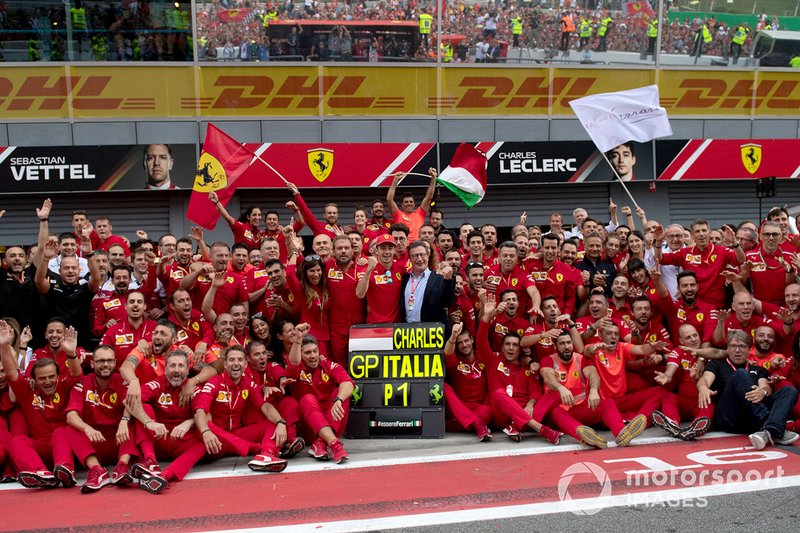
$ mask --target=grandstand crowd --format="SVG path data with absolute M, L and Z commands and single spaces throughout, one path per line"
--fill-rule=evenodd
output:
M 399 190 L 404 175 L 396 175 L 386 195 L 365 206 L 328 204 L 313 213 L 293 183 L 274 205 L 248 207 L 230 214 L 214 192 L 208 197 L 233 234 L 232 241 L 207 242 L 197 226 L 189 235 L 149 235 L 146 225 L 130 236 L 113 233 L 113 210 L 90 214 L 76 206 L 54 206 L 72 213 L 70 228 L 50 224 L 53 203 L 47 198 L 30 218 L 38 227 L 37 243 L 7 245 L 0 274 L 0 461 L 3 481 L 39 488 L 76 486 L 76 463 L 87 470 L 83 493 L 134 482 L 154 494 L 183 479 L 198 461 L 233 455 L 247 457 L 254 471 L 280 472 L 303 450 L 318 460 L 344 461 L 349 457 L 342 441 L 356 384 L 348 373 L 348 335 L 353 324 L 440 322 L 445 325 L 445 408 L 448 431 L 472 431 L 482 443 L 500 434 L 516 442 L 533 433 L 556 446 L 565 434 L 590 447 L 605 448 L 609 443 L 597 429 L 609 429 L 617 445 L 625 446 L 652 424 L 678 439 L 692 440 L 712 429 L 748 435 L 755 449 L 796 441 L 800 371 L 796 364 L 800 326 L 799 239 L 783 206 L 771 209 L 764 221 L 733 221 L 718 228 L 705 221 L 655 221 L 642 210 L 610 204 L 608 213 L 589 213 L 581 207 L 532 224 L 524 213 L 502 243 L 496 225 L 454 221 L 432 204 L 437 176 L 434 169 L 423 199 Z M 168 182 L 169 154 L 166 145 L 148 145 L 165 157 L 148 159 L 148 172 Z M 309 244 L 297 234 L 306 226 L 312 234 Z
M 437 29 L 436 4 L 414 0 L 348 1 L 261 2 L 246 0 L 216 1 L 196 4 L 197 43 L 192 42 L 191 3 L 159 4 L 145 1 L 97 2 L 76 0 L 69 10 L 57 6 L 15 9 L 0 1 L 0 46 L 7 49 L 17 40 L 26 43 L 28 61 L 94 60 L 99 61 L 191 61 L 195 43 L 201 60 L 267 61 L 276 59 L 309 60 L 433 60 L 442 52 L 426 36 Z M 454 37 L 452 47 L 462 42 L 465 49 L 474 50 L 488 43 L 502 43 L 525 48 L 563 49 L 564 19 L 570 19 L 568 49 L 605 51 L 646 52 L 648 45 L 650 23 L 655 15 L 647 2 L 633 2 L 648 9 L 630 10 L 625 2 L 611 2 L 602 10 L 595 2 L 571 3 L 502 2 L 457 0 L 443 3 L 442 33 Z M 683 54 L 692 53 L 697 38 L 707 37 L 702 53 L 727 57 L 733 52 L 747 55 L 754 33 L 763 28 L 779 29 L 778 18 L 762 14 L 757 25 L 736 38 L 741 25 L 725 25 L 712 17 L 705 19 L 662 20 L 661 52 Z M 297 37 L 275 36 L 269 25 L 282 20 L 297 20 L 302 31 L 303 21 L 412 21 L 420 23 L 421 43 L 389 38 L 369 31 L 333 41 L 333 33 L 316 37 L 312 45 L 298 48 Z M 475 54 L 445 55 L 446 61 L 469 61 Z M 72 32 L 74 50 L 68 52 L 67 33 Z

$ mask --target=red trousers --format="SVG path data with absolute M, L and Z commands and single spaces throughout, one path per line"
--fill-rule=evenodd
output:
M 330 359 L 347 369 L 348 369 L 349 339 L 349 331 L 346 329 L 344 333 L 336 332 L 331 327 L 330 340 L 330 350 L 328 354 Z
M 117 427 L 96 428 L 102 433 L 105 438 L 105 442 L 95 443 L 91 442 L 84 432 L 78 430 L 70 426 L 66 426 L 65 431 L 65 435 L 72 451 L 84 466 L 87 458 L 94 454 L 102 465 L 115 464 L 118 460 L 120 456 L 127 454 L 135 456 L 139 455 L 135 442 L 135 432 L 132 425 L 129 429 L 130 437 L 127 442 L 117 446 L 116 437 Z
M 601 422 L 616 436 L 624 426 L 624 422 L 613 400 L 602 399 L 596 409 L 592 410 L 586 400 L 568 409 L 562 407 L 560 395 L 557 391 L 548 390 L 537 403 L 534 410 L 534 419 L 543 422 L 548 415 L 554 427 L 580 441 L 577 431 L 578 427 L 582 425 L 592 426 Z
M 272 437 L 277 426 L 270 421 L 266 420 L 260 423 L 244 426 L 228 431 L 224 430 L 210 422 L 209 427 L 222 443 L 222 451 L 214 457 L 228 455 L 236 455 L 245 456 L 251 453 L 262 453 L 273 456 L 277 456 L 277 447 Z M 198 437 L 202 444 L 202 435 L 198 432 Z
M 668 392 L 660 386 L 656 386 L 635 392 L 626 394 L 620 397 L 612 399 L 622 416 L 629 420 L 642 413 L 647 419 L 648 428 L 651 423 L 652 412 L 662 407 L 665 397 L 667 398 L 667 403 L 676 400 L 676 396 Z
M 137 421 L 137 443 L 140 447 L 143 457 L 159 460 L 172 460 L 169 466 L 162 471 L 162 476 L 169 480 L 173 479 L 182 480 L 190 470 L 206 453 L 205 444 L 196 438 L 194 431 L 189 432 L 181 439 L 175 439 L 169 436 L 164 439 L 156 439 L 153 433 L 146 429 Z
M 280 400 L 276 402 L 269 400 L 278 411 L 287 424 L 287 440 L 294 440 L 297 435 L 297 425 L 299 421 L 299 413 L 298 415 L 299 406 L 297 400 L 290 396 L 283 396 Z M 243 416 L 243 425 L 249 425 L 262 422 L 266 419 L 260 409 L 256 409 L 249 405 L 245 409 Z
M 51 468 L 55 465 L 61 464 L 73 469 L 74 465 L 72 451 L 65 433 L 66 426 L 62 426 L 54 430 L 50 438 L 37 440 L 24 435 L 13 436 L 9 444 L 9 453 L 18 472 L 22 471 L 33 472 L 47 469 L 46 463 Z
M 492 411 L 490 407 L 483 403 L 465 402 L 460 399 L 450 384 L 445 383 L 444 387 L 446 411 L 446 431 L 462 431 L 471 428 L 476 428 L 475 423 L 487 425 L 492 419 Z
M 524 404 L 520 405 L 514 398 L 508 396 L 503 389 L 497 389 L 490 394 L 490 402 L 493 419 L 496 427 L 501 428 L 507 427 L 511 421 L 521 430 L 525 429 L 533 417 L 524 410 Z
M 344 410 L 344 415 L 342 419 L 338 421 L 334 421 L 330 415 L 333 399 L 338 393 L 338 388 L 332 392 L 332 395 L 322 403 L 318 397 L 313 394 L 306 394 L 301 397 L 299 401 L 299 413 L 300 417 L 316 438 L 324 427 L 329 426 L 337 437 L 341 436 L 347 424 L 350 402 L 349 398 L 341 402 Z

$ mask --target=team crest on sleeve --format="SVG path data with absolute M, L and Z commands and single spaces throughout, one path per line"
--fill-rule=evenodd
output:
M 158 400 L 158 404 L 164 406 L 174 405 L 173 404 L 172 395 L 167 393 L 163 393 L 159 396 Z
M 225 391 L 219 391 L 216 397 L 216 401 L 220 402 L 227 403 L 230 401 L 230 393 Z

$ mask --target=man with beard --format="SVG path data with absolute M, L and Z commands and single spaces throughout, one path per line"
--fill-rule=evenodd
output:
M 629 297 L 645 296 L 650 300 L 651 306 L 652 316 L 661 319 L 662 312 L 658 294 L 655 286 L 655 282 L 648 272 L 644 262 L 638 258 L 634 258 L 628 263 L 629 293 Z
M 613 433 L 617 446 L 626 446 L 646 429 L 646 420 L 643 415 L 636 416 L 626 426 L 613 400 L 600 398 L 601 379 L 596 368 L 585 356 L 573 349 L 573 335 L 562 329 L 555 339 L 556 353 L 542 359 L 540 373 L 548 389 L 542 396 L 534 409 L 534 418 L 544 421 L 547 416 L 557 430 L 568 434 L 583 444 L 603 449 L 607 447 L 607 441 L 590 427 L 601 422 Z
M 500 293 L 500 302 L 497 306 L 488 333 L 488 337 L 492 350 L 498 351 L 502 348 L 505 337 L 512 332 L 521 338 L 530 325 L 528 318 L 520 315 L 519 311 L 520 305 L 516 292 L 510 289 Z M 486 293 L 486 289 L 482 288 L 480 293 Z M 482 307 L 486 304 L 482 301 Z
M 38 295 L 34 281 L 37 265 L 41 264 L 41 257 L 45 248 L 40 244 L 37 248 L 30 265 L 26 265 L 26 256 L 24 248 L 16 245 L 10 246 L 6 249 L 4 260 L 0 267 L 0 316 L 14 318 L 22 328 L 42 323 L 35 320 L 38 309 Z M 46 242 L 48 235 L 48 225 L 50 210 L 53 203 L 47 198 L 36 212 L 39 219 L 39 242 Z M 41 338 L 37 333 L 37 339 Z
M 653 424 L 673 436 L 682 440 L 692 440 L 706 433 L 710 428 L 714 413 L 712 405 L 701 409 L 698 404 L 697 381 L 703 371 L 705 358 L 724 358 L 728 354 L 714 348 L 701 348 L 701 338 L 696 328 L 689 323 L 679 326 L 678 337 L 680 344 L 667 354 L 666 370 L 663 372 L 655 371 L 655 381 L 671 392 L 677 392 L 678 404 L 668 401 L 663 404 L 661 411 L 657 410 L 653 412 Z M 686 427 L 681 426 L 681 420 L 692 420 Z
M 249 338 L 248 319 L 248 310 L 243 303 L 235 303 L 230 306 L 228 311 L 233 318 L 233 331 L 232 336 L 235 343 L 244 346 Z M 203 315 L 208 322 L 212 323 L 216 323 L 217 314 L 213 308 L 214 299 L 219 289 L 225 285 L 228 273 L 222 273 L 216 272 L 211 274 L 212 282 L 211 288 L 206 294 L 203 301 L 202 309 Z
M 372 215 L 369 223 L 382 227 L 385 233 L 393 223 L 389 218 L 385 218 L 385 209 L 383 201 L 379 199 L 374 199 L 371 205 L 371 211 Z
M 555 355 L 557 348 L 554 341 L 564 330 L 568 331 L 572 340 L 572 345 L 576 351 L 582 352 L 584 347 L 583 341 L 575 323 L 568 314 L 562 314 L 554 297 L 550 296 L 545 296 L 542 301 L 543 321 L 527 328 L 520 343 L 523 348 L 534 347 L 534 361 L 540 363 L 551 355 Z
M 247 456 L 251 451 L 256 453 L 247 465 L 254 471 L 282 472 L 286 467 L 288 462 L 277 457 L 277 450 L 286 440 L 286 422 L 269 402 L 265 401 L 259 387 L 251 379 L 245 379 L 246 353 L 242 346 L 231 346 L 224 351 L 223 358 L 224 372 L 210 379 L 194 397 L 193 404 L 195 422 L 208 454 L 216 457 L 233 454 Z M 256 424 L 244 425 L 243 414 L 248 403 L 260 410 L 266 419 Z
M 677 284 L 679 296 L 677 301 L 673 300 L 666 286 L 661 279 L 660 269 L 655 269 L 652 274 L 659 299 L 660 306 L 667 320 L 670 331 L 674 334 L 685 323 L 693 325 L 700 334 L 706 346 L 710 345 L 710 338 L 716 323 L 716 309 L 710 304 L 697 298 L 698 292 L 697 275 L 692 271 L 688 270 L 681 272 L 677 275 Z
M 265 224 L 264 239 L 269 238 L 273 239 L 277 245 L 279 254 L 278 258 L 283 263 L 287 262 L 288 256 L 283 228 L 280 224 L 280 219 L 277 211 L 267 211 L 265 214 Z M 291 226 L 294 232 L 299 232 L 304 226 L 302 219 L 293 220 Z M 266 259 L 267 255 L 263 249 L 264 241 L 262 241 L 262 253 Z
M 496 246 L 497 244 L 497 227 L 493 224 L 484 224 L 480 230 L 485 242 L 482 262 L 492 265 L 496 263 L 499 255 L 499 252 Z
M 466 286 L 466 281 L 463 273 L 458 272 L 453 275 L 455 281 L 454 288 L 454 302 L 448 307 L 448 314 L 451 324 L 455 324 L 459 323 L 464 325 L 464 331 L 473 336 L 476 332 L 476 326 L 475 311 L 472 302 L 465 292 Z
M 233 337 L 234 326 L 233 325 L 233 316 L 229 313 L 223 313 L 218 315 L 213 327 L 214 335 L 212 340 L 209 344 L 208 351 L 206 355 L 206 360 L 215 361 L 222 358 L 222 355 L 226 348 L 237 344 Z M 195 363 L 199 362 L 198 356 L 194 356 Z
M 456 249 L 449 249 L 443 256 L 443 262 L 447 264 L 455 271 L 461 270 L 462 260 L 461 254 Z
M 354 260 L 352 243 L 346 235 L 337 235 L 333 241 L 334 257 L 326 262 L 328 286 L 332 305 L 337 311 L 331 314 L 330 331 L 330 342 L 331 352 L 329 356 L 340 365 L 346 366 L 347 362 L 349 331 L 351 325 L 365 323 L 366 313 L 363 300 L 356 295 L 356 288 L 360 279 L 364 274 L 363 270 L 357 266 Z
M 609 299 L 609 307 L 611 310 L 611 317 L 627 324 L 631 323 L 633 314 L 630 306 L 628 302 L 628 297 L 630 285 L 627 277 L 621 274 L 617 274 L 613 279 L 611 285 L 611 295 Z
M 118 365 L 121 366 L 132 349 L 142 340 L 148 342 L 156 325 L 155 321 L 145 320 L 144 313 L 146 308 L 144 295 L 139 291 L 128 292 L 125 303 L 126 319 L 110 327 L 103 336 L 100 343 L 111 346 L 115 351 Z
M 484 265 L 481 263 L 469 262 L 464 270 L 466 275 L 466 285 L 464 289 L 464 293 L 471 303 L 474 310 L 476 321 L 480 319 L 481 309 L 482 309 L 479 290 L 483 287 L 485 272 Z
M 502 340 L 502 352 L 495 352 L 489 344 L 489 323 L 501 309 L 502 305 L 496 305 L 494 294 L 487 294 L 484 304 L 484 314 L 479 325 L 477 339 L 477 349 L 479 361 L 486 367 L 490 402 L 494 421 L 496 427 L 504 427 L 503 431 L 513 442 L 520 442 L 522 438 L 521 430 L 529 427 L 550 443 L 558 444 L 563 434 L 543 425 L 533 418 L 534 407 L 542 392 L 538 376 L 519 360 L 521 351 L 519 334 L 512 332 L 507 333 Z
M 106 330 L 117 323 L 127 319 L 127 314 L 124 303 L 131 284 L 132 269 L 129 265 L 112 267 L 111 274 L 112 291 L 108 292 L 99 291 L 92 300 L 91 309 L 92 334 L 96 337 L 102 337 Z
M 180 404 L 177 400 L 189 386 L 194 394 L 194 388 L 188 379 L 190 360 L 188 354 L 182 350 L 172 350 L 167 354 L 164 373 L 142 387 L 141 406 L 132 410 L 131 415 L 137 419 L 136 436 L 143 457 L 142 461 L 131 468 L 132 475 L 139 479 L 139 487 L 154 494 L 158 494 L 168 487 L 170 482 L 182 480 L 193 466 L 206 454 L 205 444 L 195 437 L 193 430 L 195 425 L 191 403 Z M 158 463 L 158 459 L 171 461 L 170 465 L 162 471 Z
M 177 332 L 175 339 L 176 343 L 187 345 L 199 360 L 203 360 L 208 349 L 208 344 L 214 336 L 212 325 L 203 317 L 200 311 L 193 309 L 191 297 L 186 290 L 179 289 L 172 293 L 169 299 L 167 319 L 175 325 Z
M 285 387 L 291 380 L 287 375 L 286 369 L 281 364 L 274 360 L 274 354 L 261 340 L 254 340 L 247 347 L 247 356 L 248 364 L 244 377 L 251 379 L 256 385 L 260 386 L 265 399 L 273 405 L 287 422 L 287 440 L 281 448 L 278 457 L 286 459 L 294 457 L 305 447 L 305 441 L 297 435 L 299 419 L 298 411 L 299 407 L 297 400 L 286 392 Z M 243 416 L 245 425 L 262 421 L 263 417 L 262 412 L 248 405 Z
M 612 312 L 609 306 L 604 291 L 600 288 L 594 288 L 591 293 L 588 302 L 588 315 L 580 318 L 576 321 L 576 325 L 580 333 L 585 344 L 597 342 L 601 341 L 599 331 L 613 323 L 618 327 L 622 340 L 628 343 L 631 339 L 631 333 L 627 325 L 618 319 L 611 316 Z
M 700 408 L 708 407 L 712 402 L 712 396 L 716 401 L 715 426 L 728 433 L 747 434 L 754 448 L 760 450 L 773 443 L 784 445 L 790 444 L 798 439 L 798 434 L 784 429 L 798 397 L 797 389 L 792 386 L 785 386 L 774 392 L 769 383 L 769 374 L 763 367 L 748 364 L 747 360 L 752 341 L 751 334 L 740 330 L 731 330 L 727 336 L 727 358 L 723 360 L 715 360 L 708 363 L 702 376 L 697 383 Z
M 264 269 L 266 276 L 261 280 L 256 280 L 261 287 L 251 293 L 249 299 L 253 307 L 254 314 L 261 313 L 267 322 L 273 324 L 282 319 L 291 320 L 296 319 L 298 315 L 295 303 L 295 299 L 287 284 L 285 266 L 277 259 L 268 259 L 265 264 Z
M 481 233 L 473 230 L 466 237 L 466 245 L 465 252 L 462 256 L 462 265 L 465 265 L 471 262 L 475 262 L 483 264 L 483 252 L 485 245 L 485 239 Z M 489 266 L 490 265 L 486 265 L 488 270 Z
M 600 396 L 614 401 L 619 411 L 629 419 L 639 415 L 645 415 L 645 424 L 648 424 L 652 413 L 661 406 L 664 399 L 668 394 L 663 388 L 656 386 L 634 392 L 628 390 L 626 369 L 628 362 L 643 357 L 650 357 L 657 361 L 661 359 L 656 352 L 667 347 L 663 341 L 636 346 L 619 340 L 620 334 L 619 327 L 613 323 L 604 325 L 600 331 L 601 342 L 586 346 L 584 354 L 592 360 L 601 378 Z M 668 399 L 673 402 L 674 395 Z
M 533 258 L 525 260 L 524 267 L 535 284 L 542 298 L 549 296 L 554 297 L 559 308 L 564 310 L 564 314 L 573 315 L 576 309 L 576 293 L 579 287 L 585 291 L 582 284 L 574 269 L 558 259 L 559 240 L 556 235 L 550 233 L 542 236 L 541 253 L 541 259 Z
M 59 367 L 51 359 L 43 359 L 36 362 L 32 368 L 33 384 L 17 370 L 17 355 L 13 350 L 14 331 L 7 322 L 0 320 L 0 357 L 7 381 L 19 404 L 25 419 L 29 435 L 15 435 L 8 444 L 9 454 L 17 471 L 18 482 L 28 488 L 50 488 L 62 483 L 65 487 L 74 486 L 74 466 L 71 449 L 65 435 L 66 413 L 70 392 L 75 384 L 79 382 L 82 375 L 77 353 L 77 332 L 71 327 L 66 330 L 62 348 L 68 354 L 69 372 L 59 378 Z M 50 471 L 46 465 L 55 465 L 54 472 Z
M 45 346 L 34 351 L 30 360 L 26 363 L 25 370 L 26 377 L 30 379 L 33 377 L 32 371 L 36 361 L 43 359 L 49 359 L 54 360 L 61 371 L 69 372 L 69 355 L 64 348 L 64 344 L 67 327 L 60 318 L 55 317 L 48 320 L 45 330 L 45 338 L 47 342 Z M 89 353 L 84 349 L 80 347 L 76 347 L 75 352 L 78 358 L 78 363 L 82 364 Z
M 166 363 L 166 354 L 175 349 L 180 349 L 192 357 L 192 352 L 188 347 L 176 343 L 176 330 L 175 325 L 163 318 L 155 328 L 150 342 L 141 344 L 130 352 L 119 369 L 121 377 L 128 383 L 127 396 L 129 405 L 133 410 L 139 405 L 141 396 L 141 383 L 150 381 L 165 373 Z M 180 401 L 182 406 L 190 403 L 195 387 L 215 376 L 222 369 L 216 358 L 210 359 L 213 353 L 208 351 L 206 361 L 190 361 L 190 367 L 197 371 L 196 375 L 188 382 L 182 391 Z
M 287 181 L 286 185 L 293 194 L 295 203 L 303 220 L 312 232 L 315 237 L 319 235 L 325 235 L 332 239 L 342 230 L 338 224 L 339 213 L 338 206 L 334 203 L 328 202 L 323 206 L 324 220 L 324 224 L 313 215 L 302 196 L 297 186 Z
M 465 222 L 460 225 L 458 234 L 459 242 L 459 251 L 464 259 L 470 255 L 469 246 L 469 240 L 470 234 L 474 233 L 474 226 L 468 222 Z M 478 262 L 482 262 L 480 259 Z
M 436 237 L 448 229 L 444 226 L 443 221 L 445 217 L 444 212 L 440 209 L 435 207 L 430 209 L 429 214 L 429 218 L 430 224 L 434 229 Z
M 97 264 L 93 257 L 91 243 L 84 235 L 81 244 L 81 250 L 88 261 L 90 276 L 88 283 L 80 283 L 78 257 L 66 257 L 61 260 L 59 275 L 52 275 L 46 267 L 46 262 L 55 256 L 55 244 L 51 241 L 47 241 L 44 245 L 44 250 L 36 270 L 35 281 L 37 290 L 48 301 L 47 317 L 59 316 L 64 319 L 65 324 L 75 327 L 79 334 L 80 344 L 87 345 L 90 340 L 91 330 L 89 320 L 89 312 L 92 298 L 99 288 L 101 280 Z
M 183 278 L 189 275 L 193 254 L 193 246 L 191 240 L 187 238 L 177 239 L 175 252 L 169 255 L 162 255 L 161 260 L 158 266 L 158 276 L 165 288 L 168 299 L 178 288 L 179 290 Z
M 734 295 L 730 311 L 723 309 L 717 310 L 717 322 L 711 337 L 703 340 L 711 341 L 716 346 L 724 346 L 729 331 L 734 330 L 744 331 L 754 338 L 758 327 L 767 326 L 773 329 L 778 336 L 782 337 L 793 333 L 794 321 L 789 310 L 781 309 L 772 315 L 780 320 L 777 321 L 755 312 L 755 303 L 753 297 L 747 291 L 738 291 Z
M 652 311 L 649 299 L 643 296 L 638 296 L 631 303 L 632 320 L 630 323 L 632 344 L 637 345 L 662 341 L 668 346 L 658 353 L 659 357 L 637 359 L 628 363 L 628 386 L 630 391 L 638 391 L 653 385 L 656 371 L 664 372 L 667 359 L 666 353 L 672 349 L 670 334 L 659 321 L 652 318 Z
M 475 353 L 473 335 L 460 323 L 454 323 L 451 334 L 444 348 L 444 352 L 447 380 L 444 389 L 446 408 L 446 427 L 448 431 L 466 430 L 471 428 L 476 432 L 479 443 L 491 440 L 492 435 L 487 425 L 492 420 L 492 411 L 488 404 L 488 388 L 485 365 L 479 361 Z
M 765 326 L 759 326 L 756 331 L 753 345 L 748 356 L 748 363 L 760 366 L 769 372 L 770 383 L 774 390 L 777 390 L 784 386 L 791 384 L 789 380 L 790 374 L 794 366 L 794 360 L 792 356 L 776 352 L 775 349 L 776 333 L 771 327 Z
M 85 377 L 72 389 L 66 414 L 67 427 L 65 434 L 72 450 L 88 470 L 87 479 L 81 489 L 83 493 L 94 492 L 109 484 L 126 485 L 132 481 L 129 465 L 131 456 L 139 453 L 131 439 L 130 417 L 125 414 L 124 402 L 126 390 L 121 375 L 114 372 L 116 360 L 112 347 L 100 344 L 93 353 L 92 364 L 93 373 Z M 104 465 L 118 461 L 110 476 Z
M 400 172 L 394 175 L 391 185 L 387 193 L 386 202 L 389 208 L 389 211 L 395 223 L 401 223 L 406 225 L 409 229 L 409 233 L 408 238 L 410 242 L 416 241 L 419 237 L 419 229 L 424 222 L 431 205 L 436 184 L 437 171 L 431 167 L 428 171 L 430 176 L 430 180 L 424 197 L 419 207 L 416 206 L 413 193 L 409 192 L 403 193 L 400 207 L 395 202 L 395 198 L 396 190 L 400 182 L 406 177 L 405 173 Z
M 565 239 L 561 245 L 559 257 L 562 262 L 571 267 L 580 275 L 580 270 L 576 268 L 577 261 L 583 257 L 583 252 L 579 252 L 578 247 L 578 243 L 576 239 Z M 581 278 L 581 286 L 583 281 Z
M 393 261 L 396 247 L 395 239 L 390 234 L 383 234 L 376 241 L 376 253 L 370 257 L 364 275 L 360 278 L 356 288 L 356 296 L 361 299 L 366 298 L 367 306 L 367 315 L 366 319 L 368 324 L 398 322 L 400 318 L 400 297 L 401 291 L 400 282 L 406 266 Z
M 699 219 L 693 222 L 690 228 L 695 245 L 691 247 L 686 247 L 671 253 L 663 254 L 662 247 L 664 240 L 664 228 L 657 228 L 654 237 L 655 259 L 659 264 L 677 266 L 687 270 L 693 270 L 696 274 L 699 289 L 698 297 L 718 309 L 724 307 L 725 297 L 724 286 L 725 280 L 721 275 L 728 265 L 741 265 L 745 260 L 745 254 L 739 243 L 735 241 L 735 234 L 730 227 L 723 228 L 724 240 L 734 242 L 733 249 L 711 243 L 709 225 L 705 220 Z
M 519 303 L 525 310 L 524 316 L 536 317 L 541 314 L 540 306 L 541 297 L 534 280 L 531 279 L 519 264 L 515 244 L 510 241 L 504 241 L 499 248 L 498 264 L 491 266 L 485 273 L 483 287 L 489 292 L 499 295 L 508 290 L 512 290 L 516 293 Z
M 337 465 L 349 458 L 339 438 L 345 430 L 349 413 L 350 397 L 354 389 L 354 383 L 343 367 L 321 355 L 315 338 L 308 334 L 311 327 L 307 324 L 299 324 L 291 334 L 292 345 L 287 362 L 287 376 L 296 381 L 295 392 L 299 398 L 299 415 L 316 439 L 309 449 L 309 455 L 319 460 L 328 460 L 330 456 Z

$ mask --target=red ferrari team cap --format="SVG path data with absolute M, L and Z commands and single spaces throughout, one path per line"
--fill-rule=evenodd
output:
M 394 238 L 391 235 L 387 234 L 381 234 L 376 240 L 376 246 L 380 246 L 384 244 L 388 244 L 393 246 L 397 245 Z

